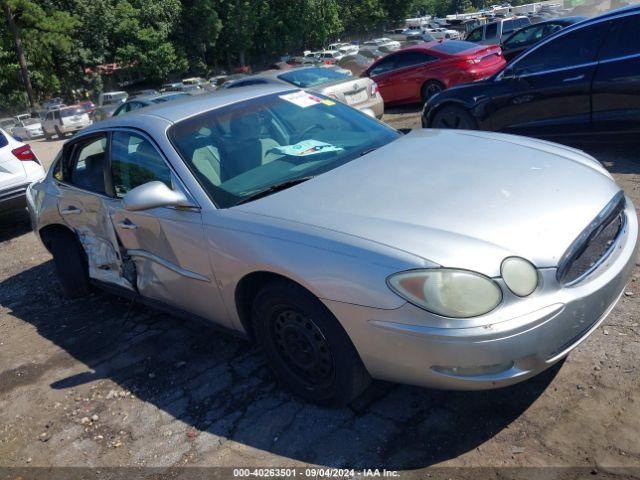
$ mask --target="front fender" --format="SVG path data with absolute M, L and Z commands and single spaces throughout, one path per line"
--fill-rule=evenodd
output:
M 215 276 L 228 310 L 238 322 L 235 300 L 236 288 L 241 279 L 253 272 L 268 272 L 280 275 L 298 283 L 321 299 L 385 309 L 397 309 L 406 302 L 391 291 L 386 284 L 386 277 L 403 270 L 437 266 L 413 255 L 364 239 L 316 227 L 281 220 L 227 210 L 207 213 L 203 217 L 205 233 Z

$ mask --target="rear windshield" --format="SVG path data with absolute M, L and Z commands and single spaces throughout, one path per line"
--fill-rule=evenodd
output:
M 60 112 L 60 117 L 62 118 L 69 117 L 77 115 L 81 115 L 85 113 L 84 109 L 79 107 L 75 108 L 61 109 Z
M 470 42 L 454 40 L 449 40 L 435 45 L 430 47 L 430 49 L 447 54 L 453 55 L 470 49 L 477 48 L 476 44 Z
M 311 68 L 309 69 L 293 70 L 278 76 L 278 78 L 301 88 L 308 88 L 336 81 L 349 79 L 350 78 L 346 75 L 327 68 Z

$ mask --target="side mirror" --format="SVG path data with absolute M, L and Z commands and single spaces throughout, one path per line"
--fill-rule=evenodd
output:
M 498 80 L 501 80 L 508 81 L 517 79 L 517 76 L 514 70 L 511 66 L 507 65 L 503 71 L 498 77 Z
M 141 185 L 133 189 L 126 194 L 123 199 L 124 208 L 129 211 L 140 211 L 160 207 L 194 207 L 182 192 L 172 190 L 163 183 L 159 181 L 152 181 Z

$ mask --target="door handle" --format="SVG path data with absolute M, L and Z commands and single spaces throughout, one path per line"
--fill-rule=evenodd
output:
M 63 215 L 67 215 L 78 214 L 82 211 L 80 209 L 72 205 L 71 205 L 66 208 L 61 210 L 61 214 Z
M 126 219 L 125 220 L 118 223 L 117 225 L 121 228 L 127 230 L 133 230 L 137 229 L 137 225 L 133 223 L 130 220 Z
M 581 80 L 585 78 L 585 76 L 584 74 L 573 77 L 566 78 L 562 81 L 565 82 L 570 82 L 577 81 Z

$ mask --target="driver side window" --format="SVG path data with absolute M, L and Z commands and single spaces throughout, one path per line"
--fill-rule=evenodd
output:
M 138 186 L 151 181 L 160 181 L 172 189 L 171 171 L 162 157 L 150 141 L 135 133 L 120 131 L 115 131 L 112 136 L 111 159 L 111 169 L 114 189 L 116 197 L 122 198 L 132 189 Z

